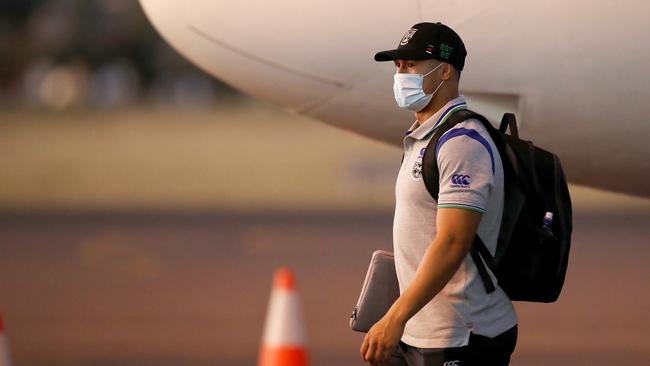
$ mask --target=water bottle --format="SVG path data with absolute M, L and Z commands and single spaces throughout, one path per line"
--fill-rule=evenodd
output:
M 553 213 L 551 212 L 546 212 L 543 219 L 543 227 L 542 227 L 545 232 L 550 235 L 553 235 L 551 229 L 553 222 Z

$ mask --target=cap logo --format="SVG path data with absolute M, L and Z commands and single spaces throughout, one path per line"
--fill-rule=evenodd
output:
M 405 33 L 401 40 L 400 45 L 402 46 L 407 44 L 417 30 L 418 29 L 412 28 Z

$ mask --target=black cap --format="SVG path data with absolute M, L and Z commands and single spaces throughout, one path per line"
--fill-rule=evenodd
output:
M 457 33 L 447 26 L 439 22 L 435 23 L 419 23 L 414 25 L 405 33 L 396 49 L 378 52 L 374 57 L 375 61 L 389 61 L 397 59 L 412 60 L 437 59 L 450 64 L 459 70 L 463 70 L 465 59 L 467 52 L 463 42 Z

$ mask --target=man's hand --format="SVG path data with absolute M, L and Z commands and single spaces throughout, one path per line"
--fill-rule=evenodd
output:
M 361 355 L 363 359 L 373 365 L 378 365 L 386 362 L 390 360 L 392 354 L 395 350 L 404 331 L 405 322 L 399 321 L 393 316 L 390 310 L 386 315 L 371 327 L 365 337 L 360 350 Z

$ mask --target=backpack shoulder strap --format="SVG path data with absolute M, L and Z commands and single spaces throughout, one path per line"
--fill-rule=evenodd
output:
M 425 186 L 433 198 L 437 201 L 439 192 L 439 171 L 437 162 L 436 149 L 439 139 L 448 131 L 458 124 L 468 119 L 474 118 L 482 122 L 488 128 L 495 129 L 484 116 L 467 109 L 454 112 L 441 126 L 434 130 L 434 133 L 425 150 L 422 162 L 422 175 Z
M 437 161 L 436 150 L 439 139 L 448 131 L 458 124 L 468 119 L 473 118 L 479 120 L 492 135 L 494 128 L 487 119 L 483 116 L 470 110 L 465 109 L 454 112 L 443 125 L 436 129 L 432 137 L 425 150 L 422 165 L 422 173 L 425 186 L 433 198 L 437 201 L 439 192 L 439 171 Z M 484 263 L 485 262 L 494 274 L 496 270 L 494 259 L 483 242 L 477 234 L 475 237 L 470 253 L 487 293 L 491 293 L 495 290 L 495 286 L 489 275 Z

